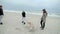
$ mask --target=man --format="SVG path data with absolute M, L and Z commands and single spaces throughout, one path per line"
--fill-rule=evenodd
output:
M 43 11 L 43 16 L 42 14 L 40 25 L 41 23 L 41 29 L 43 30 L 45 26 L 46 19 L 47 15 L 47 11 L 45 9 L 41 10 Z
M 23 10 L 22 15 L 22 23 L 25 24 L 25 20 L 26 14 Z
M 1 21 L 4 14 L 3 13 L 2 5 L 0 5 L 0 25 L 4 24 L 1 22 L 3 21 Z

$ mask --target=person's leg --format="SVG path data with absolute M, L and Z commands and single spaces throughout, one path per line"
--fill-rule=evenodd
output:
M 45 27 L 45 23 L 43 23 L 43 29 Z
M 25 17 L 22 18 L 22 23 L 25 24 Z
M 0 25 L 2 25 L 3 24 L 1 20 L 2 20 L 3 16 L 2 14 L 0 17 Z
M 22 17 L 22 24 L 24 21 L 24 17 Z
M 41 25 L 42 28 L 42 24 L 43 20 L 42 19 L 40 23 Z
M 46 19 L 44 19 L 42 25 L 42 31 L 45 27 L 45 25 Z
M 42 26 L 42 31 L 45 27 L 45 21 Z

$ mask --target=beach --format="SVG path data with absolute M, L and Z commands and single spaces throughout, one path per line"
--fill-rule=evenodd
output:
M 22 17 L 21 13 L 11 12 L 4 12 L 4 16 L 2 20 L 3 24 L 4 25 L 0 25 L 0 34 L 60 34 L 60 18 L 54 17 L 48 17 L 47 15 L 46 24 L 44 30 L 41 30 L 40 25 L 40 23 L 41 15 L 36 15 L 27 13 L 26 16 L 26 21 L 29 22 L 30 22 L 34 25 L 35 29 L 35 30 L 30 32 L 29 29 L 26 28 L 26 25 L 24 25 L 21 23 L 22 19 Z

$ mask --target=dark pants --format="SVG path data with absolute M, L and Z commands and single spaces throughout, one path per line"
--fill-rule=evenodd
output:
M 44 30 L 45 25 L 45 21 L 44 24 L 42 19 L 40 23 L 41 24 L 41 28 L 43 28 Z

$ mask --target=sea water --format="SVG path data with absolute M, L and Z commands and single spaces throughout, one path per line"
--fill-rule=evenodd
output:
M 47 11 L 48 15 L 48 17 L 56 17 L 60 18 L 60 13 L 50 12 Z M 41 11 L 24 11 L 28 14 L 32 14 L 37 15 L 42 15 L 43 12 Z M 22 11 L 18 11 L 10 10 L 2 10 L 5 12 L 11 12 L 22 13 Z

